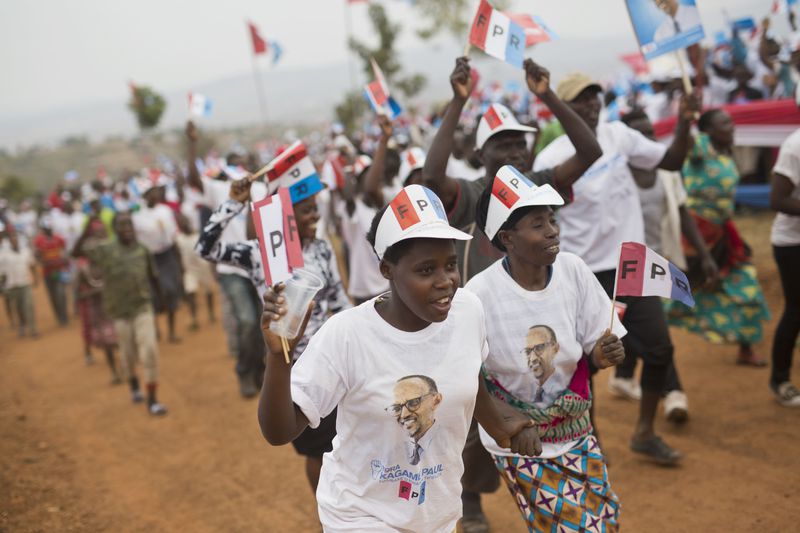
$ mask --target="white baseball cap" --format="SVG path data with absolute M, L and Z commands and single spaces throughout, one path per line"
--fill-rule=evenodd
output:
M 510 110 L 506 106 L 496 103 L 490 106 L 481 118 L 477 129 L 476 138 L 476 147 L 480 149 L 490 137 L 498 133 L 506 131 L 535 132 L 537 128 L 521 125 Z
M 502 226 L 509 218 L 513 212 L 521 208 L 531 206 L 559 206 L 564 204 L 564 199 L 555 189 L 548 184 L 537 186 L 511 165 L 505 165 L 498 172 L 493 181 L 486 216 L 484 232 L 490 240 L 494 238 Z
M 426 155 L 424 150 L 418 147 L 412 147 L 401 153 L 401 164 L 399 169 L 398 176 L 403 184 L 408 178 L 413 171 L 423 168 L 425 161 Z
M 443 204 L 436 194 L 431 190 L 420 185 L 410 185 L 402 189 L 388 205 L 379 222 L 376 233 L 374 249 L 378 257 L 382 259 L 384 254 L 389 247 L 403 240 L 415 238 L 470 240 L 472 236 L 449 225 Z

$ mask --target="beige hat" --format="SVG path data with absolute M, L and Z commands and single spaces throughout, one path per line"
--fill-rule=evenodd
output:
M 596 88 L 598 92 L 602 92 L 603 88 L 590 77 L 583 73 L 576 72 L 567 75 L 559 83 L 556 90 L 556 95 L 565 102 L 569 102 L 575 99 L 581 92 L 587 88 L 592 87 Z

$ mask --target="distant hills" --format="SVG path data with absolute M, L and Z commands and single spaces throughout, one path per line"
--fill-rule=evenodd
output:
M 50 144 L 69 136 L 87 136 L 93 141 L 112 135 L 132 136 L 136 133 L 135 123 L 123 99 L 108 99 L 65 108 L 52 112 L 4 118 L 0 123 L 0 147 L 11 148 L 39 143 Z M 334 107 L 350 87 L 349 75 L 346 62 L 302 69 L 271 67 L 262 70 L 267 106 L 268 119 L 285 123 L 317 123 L 332 120 Z M 179 127 L 187 118 L 187 91 L 192 90 L 209 96 L 214 102 L 214 116 L 200 121 L 205 129 L 255 124 L 261 120 L 252 73 L 246 72 L 239 75 L 172 89 L 155 86 L 168 99 L 168 107 L 161 124 L 162 128 Z M 555 84 L 561 75 L 574 70 L 583 70 L 592 75 L 607 77 L 622 69 L 618 55 L 636 49 L 632 36 L 624 35 L 613 39 L 567 40 L 541 45 L 527 54 L 551 69 Z M 450 94 L 448 78 L 456 55 L 461 53 L 460 48 L 454 44 L 446 46 L 439 45 L 409 50 L 400 54 L 405 71 L 423 73 L 428 79 L 428 86 L 416 100 L 422 104 L 445 100 Z M 474 64 L 482 73 L 482 84 L 494 80 L 522 79 L 521 73 L 498 61 L 483 57 L 475 59 Z M 359 86 L 363 81 L 360 65 L 356 64 Z

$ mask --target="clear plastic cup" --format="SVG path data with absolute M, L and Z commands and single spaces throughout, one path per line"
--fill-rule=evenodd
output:
M 285 282 L 285 289 L 282 294 L 285 299 L 286 314 L 277 321 L 272 321 L 269 328 L 273 333 L 291 340 L 297 336 L 308 309 L 310 303 L 319 290 L 323 287 L 324 283 L 319 277 L 307 270 L 298 268 L 294 270 L 290 279 Z

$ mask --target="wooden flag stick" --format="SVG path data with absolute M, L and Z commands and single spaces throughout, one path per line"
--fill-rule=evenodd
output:
M 284 355 L 286 364 L 288 365 L 292 363 L 291 362 L 289 357 L 289 353 L 288 340 L 284 337 L 282 336 L 280 337 Z
M 271 162 L 264 166 L 255 173 L 251 175 L 248 176 L 248 181 L 252 182 L 258 179 L 262 176 L 269 170 L 271 163 Z
M 679 50 L 675 52 L 680 67 L 684 89 L 684 90 L 687 95 L 691 95 L 693 92 L 693 87 L 690 80 L 684 58 L 683 57 Z
M 471 44 L 468 40 L 463 51 L 463 55 L 464 57 L 468 57 L 471 50 Z

